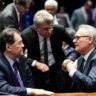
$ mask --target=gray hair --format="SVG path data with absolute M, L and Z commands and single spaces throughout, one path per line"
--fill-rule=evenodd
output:
M 54 6 L 57 10 L 58 8 L 58 4 L 56 0 L 47 0 L 44 5 L 44 7 L 49 6 Z
M 74 39 L 76 31 L 72 28 L 65 28 L 65 29 L 72 38 Z
M 36 13 L 34 16 L 34 17 L 33 21 L 34 19 L 34 23 L 36 26 L 40 26 L 38 25 L 43 22 L 52 23 L 53 19 L 53 17 L 50 13 L 45 10 L 41 10 L 37 12 Z
M 93 41 L 94 45 L 96 45 L 96 28 L 92 26 L 88 25 L 84 25 L 84 24 L 80 26 L 79 27 L 80 30 L 81 28 L 84 29 L 85 34 L 88 35 L 93 36 L 94 40 Z

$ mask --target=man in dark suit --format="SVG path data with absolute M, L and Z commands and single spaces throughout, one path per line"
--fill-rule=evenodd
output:
M 76 92 L 96 92 L 96 48 L 95 50 L 96 42 L 96 29 L 94 27 L 87 25 L 81 25 L 78 30 L 75 36 L 75 39 L 73 41 L 75 45 L 75 50 L 81 54 L 80 58 L 78 60 L 78 64 L 76 59 L 75 63 L 73 63 L 73 62 L 69 60 L 65 60 L 63 66 L 68 72 L 70 77 L 72 78 L 73 82 L 72 81 L 71 91 Z
M 34 85 L 33 79 L 32 78 L 32 74 L 28 66 L 26 65 L 28 64 L 24 64 L 25 61 L 22 55 L 23 55 L 23 49 L 24 45 L 22 41 L 22 39 L 19 33 L 20 32 L 13 28 L 6 28 L 0 35 L 0 52 L 1 50 L 0 59 L 0 92 L 5 92 L 13 94 L 22 95 L 20 96 L 33 95 L 51 95 L 54 93 L 52 92 L 47 91 L 40 89 L 33 89 Z
M 74 11 L 71 18 L 71 22 L 74 29 L 77 31 L 79 26 L 82 24 L 84 24 L 93 25 L 92 14 L 91 8 L 92 6 L 92 1 L 90 0 L 86 0 L 84 4 L 85 5 L 75 10 Z
M 33 75 L 35 79 L 35 84 L 37 88 L 42 88 L 50 90 L 56 92 L 64 92 L 63 88 L 64 82 L 64 78 L 61 65 L 62 65 L 62 62 L 65 58 L 62 48 L 62 43 L 63 41 L 67 42 L 70 46 L 74 46 L 74 43 L 73 45 L 72 40 L 68 33 L 67 33 L 63 27 L 59 26 L 52 26 L 52 24 L 53 16 L 45 10 L 41 10 L 37 12 L 34 17 L 34 25 L 29 27 L 23 31 L 21 35 L 23 39 L 24 45 L 25 43 L 25 48 L 27 48 L 28 54 L 27 54 L 29 58 L 32 58 L 33 60 L 31 67 L 33 72 Z M 45 61 L 46 57 L 44 54 L 45 54 L 45 50 L 44 43 L 46 39 L 47 41 L 47 56 L 48 54 L 47 59 L 48 59 L 46 63 Z M 33 69 L 32 67 L 33 65 Z
M 14 0 L 14 2 L 6 6 L 0 15 L 0 34 L 3 30 L 4 29 L 8 27 L 13 28 L 19 29 L 18 30 L 22 31 L 22 25 L 21 27 L 22 23 L 22 20 L 21 15 L 26 12 L 27 12 L 31 5 L 31 2 L 33 1 L 29 0 Z

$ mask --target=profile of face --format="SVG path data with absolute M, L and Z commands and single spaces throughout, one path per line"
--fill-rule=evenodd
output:
M 18 4 L 16 4 L 17 8 L 20 13 L 22 13 L 22 14 L 27 12 L 31 6 L 31 2 L 32 4 L 31 0 L 27 0 L 26 3 L 26 5 L 25 6 Z
M 51 14 L 53 15 L 56 14 L 56 10 L 57 11 L 56 7 L 55 7 L 51 5 L 47 5 L 45 8 L 45 10 L 46 10 Z
M 41 36 L 46 37 L 44 38 L 49 38 L 51 36 L 53 28 L 52 25 L 52 23 L 49 23 L 44 22 L 40 23 L 38 28 L 37 29 L 37 30 Z
M 23 55 L 23 49 L 24 45 L 22 41 L 22 39 L 20 35 L 16 33 L 14 33 L 14 40 L 15 40 L 14 44 L 9 44 L 7 48 L 9 49 L 6 49 L 10 52 L 11 56 L 13 56 L 15 59 Z
M 90 1 L 88 1 L 86 5 L 85 3 L 85 10 L 88 11 L 92 8 L 92 2 Z
M 73 42 L 75 46 L 75 50 L 80 53 L 80 54 L 85 55 L 89 49 L 93 41 L 93 40 L 92 36 L 88 35 L 86 35 L 86 33 L 84 29 L 80 29 L 76 32 L 74 40 L 73 41 Z

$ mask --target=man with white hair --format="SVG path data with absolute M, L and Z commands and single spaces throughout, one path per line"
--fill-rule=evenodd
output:
M 59 24 L 63 26 L 64 27 L 69 27 L 67 21 L 66 17 L 64 16 L 62 16 L 58 14 L 56 14 L 58 9 L 58 2 L 55 0 L 47 0 L 46 2 L 45 0 L 44 9 L 46 10 L 51 14 L 53 15 L 54 19 L 53 20 L 53 24 L 58 25 Z
M 53 16 L 50 14 L 45 10 L 41 10 L 37 12 L 34 17 L 34 25 L 31 26 L 24 30 L 21 34 L 21 35 L 23 39 L 24 45 L 25 43 L 25 48 L 27 48 L 28 52 L 28 57 L 34 59 L 29 61 L 32 61 L 32 65 L 30 65 L 32 69 L 35 82 L 36 88 L 43 88 L 48 90 L 52 90 L 54 92 L 64 92 L 63 86 L 65 82 L 64 83 L 64 78 L 61 63 L 62 65 L 62 62 L 65 58 L 62 48 L 62 43 L 63 41 L 67 42 L 70 46 L 74 46 L 72 42 L 72 40 L 70 36 L 65 30 L 64 28 L 58 25 L 58 26 L 56 25 L 52 26 Z M 33 69 L 32 67 L 33 65 Z
M 95 50 L 96 42 L 96 29 L 93 27 L 89 25 L 81 25 L 78 30 L 73 41 L 75 45 L 75 50 L 81 54 L 81 56 L 78 60 L 78 63 L 77 60 L 74 62 L 73 62 L 70 60 L 65 60 L 63 64 L 63 68 L 64 68 L 69 72 L 69 76 L 73 79 L 73 82 L 71 87 L 71 91 L 78 92 L 96 92 L 96 48 Z

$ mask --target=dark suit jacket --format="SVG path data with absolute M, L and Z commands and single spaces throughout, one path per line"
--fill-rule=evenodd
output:
M 63 26 L 65 29 L 65 27 L 69 27 L 66 17 L 61 14 L 56 14 L 57 19 L 59 24 Z
M 73 45 L 72 40 L 68 33 L 65 31 L 63 27 L 59 26 L 53 26 L 53 32 L 51 38 L 50 36 L 50 41 L 51 45 L 54 58 L 55 58 L 56 64 L 58 64 L 59 67 L 61 67 L 62 63 L 65 58 L 65 56 L 62 49 L 62 43 L 63 41 L 67 42 L 70 46 L 74 46 L 74 43 Z M 23 39 L 24 45 L 25 43 L 25 48 L 29 49 L 28 50 L 28 57 L 33 59 L 36 60 L 40 61 L 40 50 L 38 34 L 37 34 L 36 30 L 33 30 L 35 29 L 31 26 L 30 26 L 22 32 L 21 35 Z M 38 72 L 39 73 L 42 71 Z M 35 73 L 36 75 L 36 72 Z
M 0 60 L 0 90 L 1 92 L 5 92 L 13 94 L 24 95 L 22 96 L 26 95 L 26 91 L 27 93 L 25 86 L 26 87 L 32 88 L 30 87 L 33 87 L 34 83 L 33 83 L 31 71 L 30 72 L 29 67 L 24 65 L 23 58 L 21 58 L 23 57 L 19 58 L 18 65 L 17 64 L 20 75 L 21 78 L 25 87 L 22 87 L 24 88 L 22 88 L 20 87 L 16 77 L 8 61 L 4 55 L 2 54 L 1 53 Z
M 19 29 L 19 26 L 18 19 L 15 7 L 14 3 L 10 3 L 12 4 L 7 5 L 4 9 L 0 15 L 0 32 L 1 34 L 2 30 L 6 28 L 7 27 L 9 27 Z
M 75 49 L 69 46 L 65 49 L 63 47 L 64 54 L 65 52 L 65 57 L 68 58 L 71 56 L 72 57 L 72 61 L 76 60 L 79 56 L 79 53 L 76 52 Z
M 83 92 L 96 92 L 96 49 L 94 50 L 93 51 L 88 58 L 88 59 L 85 65 L 84 70 L 82 73 L 78 70 L 80 70 L 81 62 L 81 57 L 79 58 L 77 67 L 78 71 L 75 72 L 73 76 L 73 79 L 76 84 L 78 84 L 78 90 L 78 91 Z M 72 90 L 76 92 L 77 90 Z

